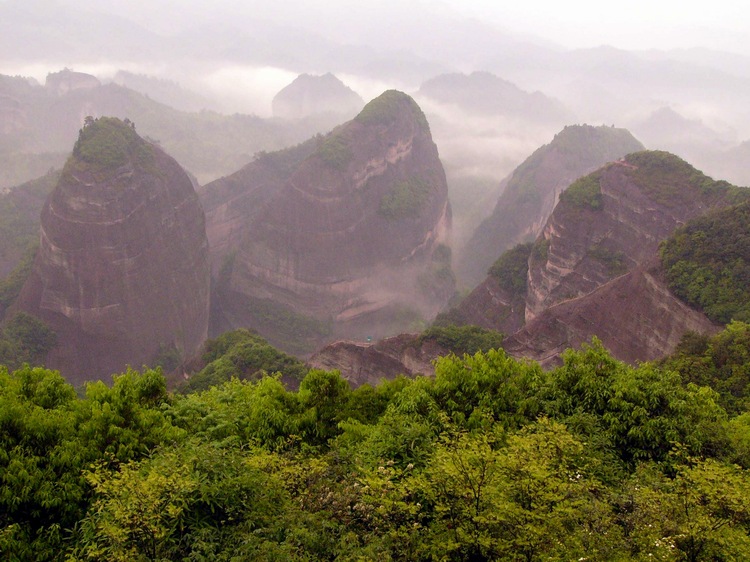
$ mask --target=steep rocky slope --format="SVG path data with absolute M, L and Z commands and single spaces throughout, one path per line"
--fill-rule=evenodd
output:
M 51 351 L 46 365 L 59 370 L 74 383 L 108 376 L 130 365 L 152 364 L 165 354 L 188 357 L 196 352 L 207 336 L 209 304 L 208 250 L 203 211 L 189 177 L 174 160 L 157 147 L 141 139 L 131 125 L 110 117 L 87 122 L 57 184 L 42 210 L 40 244 L 31 273 L 22 290 L 17 307 L 42 319 L 57 333 L 57 346 Z
M 722 328 L 712 322 L 701 312 L 685 304 L 670 291 L 658 259 L 654 257 L 627 273 L 578 298 L 570 299 L 547 309 L 506 340 L 503 346 L 511 355 L 535 360 L 546 366 L 555 366 L 560 363 L 560 356 L 565 349 L 580 346 L 596 335 L 615 358 L 632 363 L 660 359 L 675 349 L 685 332 L 716 333 Z
M 579 180 L 564 192 L 536 243 L 529 262 L 528 291 L 526 302 L 526 322 L 530 321 L 546 309 L 560 302 L 585 295 L 612 279 L 629 271 L 655 254 L 661 241 L 668 237 L 677 227 L 711 209 L 728 205 L 737 200 L 737 189 L 724 182 L 715 182 L 676 156 L 663 152 L 642 152 L 629 155 L 624 160 L 612 163 Z
M 640 152 L 629 156 L 577 181 L 565 192 L 531 252 L 527 282 L 525 327 L 506 342 L 507 349 L 517 355 L 531 357 L 546 363 L 555 363 L 564 348 L 578 345 L 596 335 L 619 358 L 630 361 L 655 359 L 672 351 L 686 330 L 709 332 L 717 328 L 703 313 L 687 306 L 669 290 L 658 257 L 658 246 L 681 225 L 713 209 L 724 207 L 747 197 L 747 192 L 723 182 L 715 182 L 675 156 L 662 152 Z
M 533 240 L 538 236 L 557 202 L 560 193 L 576 179 L 607 163 L 620 158 L 631 152 L 643 150 L 643 146 L 625 129 L 601 126 L 575 125 L 566 127 L 554 137 L 550 143 L 539 148 L 528 158 L 505 181 L 505 189 L 497 202 L 493 213 L 479 225 L 458 260 L 457 273 L 469 286 L 474 286 L 484 278 L 489 267 L 504 251 L 519 243 Z
M 514 355 L 532 358 L 548 365 L 556 363 L 564 349 L 578 345 L 597 335 L 619 359 L 630 361 L 655 359 L 669 353 L 686 330 L 709 332 L 717 328 L 702 312 L 686 305 L 671 292 L 658 258 L 659 245 L 681 225 L 714 209 L 722 208 L 747 198 L 749 191 L 709 178 L 676 156 L 663 152 L 639 152 L 607 165 L 575 182 L 564 192 L 537 240 L 530 246 L 519 246 L 507 252 L 493 265 L 487 278 L 453 310 L 441 319 L 460 324 L 476 324 L 509 334 L 503 346 Z
M 300 75 L 290 84 L 281 90 L 272 100 L 272 110 L 274 117 L 279 117 L 287 119 L 298 119 L 308 117 L 313 115 L 329 113 L 341 115 L 345 119 L 350 118 L 360 111 L 364 105 L 364 100 L 355 92 L 332 74 L 328 73 L 320 76 L 305 74 Z
M 387 335 L 405 329 L 414 319 L 434 317 L 454 291 L 449 248 L 445 245 L 451 218 L 444 172 L 424 115 L 414 101 L 402 92 L 388 91 L 368 104 L 356 118 L 323 137 L 317 137 L 291 150 L 262 156 L 235 174 L 207 185 L 201 191 L 217 284 L 214 331 L 243 326 L 255 328 L 273 344 L 296 353 L 339 335 L 363 339 Z

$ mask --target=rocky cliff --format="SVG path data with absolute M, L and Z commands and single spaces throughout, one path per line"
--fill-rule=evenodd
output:
M 681 225 L 711 210 L 733 204 L 747 196 L 747 192 L 723 182 L 714 181 L 677 157 L 663 152 L 639 152 L 607 165 L 575 182 L 564 192 L 536 242 L 526 251 L 527 267 L 522 271 L 513 255 L 522 256 L 521 246 L 507 252 L 494 265 L 488 278 L 447 316 L 460 324 L 477 324 L 509 334 L 503 345 L 513 355 L 531 358 L 545 365 L 555 365 L 564 349 L 577 346 L 596 335 L 617 358 L 631 362 L 655 359 L 672 351 L 685 331 L 710 332 L 718 328 L 703 313 L 686 305 L 670 291 L 658 257 L 659 245 Z M 519 275 L 525 275 L 525 283 L 518 282 Z M 519 303 L 519 287 L 524 295 Z
M 300 75 L 290 84 L 281 90 L 272 100 L 272 110 L 274 117 L 279 117 L 287 119 L 300 119 L 319 114 L 329 113 L 341 115 L 350 118 L 360 111 L 364 105 L 364 100 L 355 92 L 332 74 L 328 73 L 320 76 L 305 74 Z
M 554 137 L 550 143 L 539 148 L 528 158 L 504 181 L 505 187 L 495 206 L 493 213 L 478 226 L 457 263 L 457 274 L 470 286 L 474 286 L 484 278 L 490 265 L 505 251 L 519 243 L 534 240 L 540 233 L 557 202 L 559 196 L 574 180 L 595 170 L 606 163 L 616 160 L 632 152 L 643 150 L 643 146 L 625 129 L 601 126 L 575 125 L 566 127 Z
M 568 300 L 547 309 L 506 340 L 502 346 L 512 355 L 536 360 L 545 367 L 557 366 L 561 361 L 561 354 L 565 349 L 579 347 L 596 335 L 615 358 L 632 363 L 655 360 L 663 357 L 675 349 L 685 332 L 716 333 L 721 329 L 719 325 L 712 322 L 701 312 L 686 305 L 670 291 L 658 259 L 654 257 L 625 274 L 580 297 Z
M 525 317 L 526 325 L 505 342 L 506 349 L 515 355 L 533 358 L 547 365 L 557 363 L 562 351 L 597 336 L 617 358 L 633 362 L 656 359 L 672 351 L 686 331 L 710 332 L 718 328 L 704 314 L 684 304 L 668 289 L 658 256 L 659 245 L 680 225 L 715 208 L 721 208 L 737 201 L 739 191 L 725 182 L 715 182 L 675 156 L 662 152 L 640 152 L 629 156 L 577 181 L 564 193 L 532 250 L 529 260 Z
M 526 322 L 530 321 L 548 308 L 560 302 L 585 295 L 616 277 L 630 271 L 656 253 L 660 242 L 665 239 L 679 226 L 711 209 L 728 205 L 733 201 L 733 191 L 726 182 L 715 182 L 676 156 L 663 152 L 642 152 L 629 155 L 625 159 L 610 164 L 576 182 L 561 195 L 559 203 L 536 242 L 529 261 L 528 290 L 526 302 Z
M 105 377 L 130 365 L 153 364 L 165 355 L 188 357 L 196 352 L 207 336 L 209 303 L 208 251 L 203 212 L 189 177 L 174 160 L 157 147 L 139 138 L 131 124 L 110 117 L 87 121 L 58 182 L 42 210 L 40 244 L 31 273 L 22 290 L 18 306 L 46 322 L 58 334 L 57 345 L 48 356 L 47 365 L 60 371 L 74 383 Z
M 332 343 L 315 353 L 307 362 L 311 367 L 327 370 L 338 370 L 353 388 L 366 384 L 375 385 L 382 380 L 391 380 L 399 375 L 414 376 L 420 374 L 429 376 L 434 375 L 433 361 L 441 356 L 447 355 L 451 351 L 432 340 L 421 341 L 418 334 L 402 334 L 384 339 L 373 344 L 349 341 L 340 341 Z
M 444 172 L 424 114 L 408 95 L 390 90 L 368 104 L 355 119 L 294 149 L 262 156 L 235 174 L 203 187 L 201 195 L 207 217 L 207 230 L 212 252 L 212 267 L 217 279 L 216 331 L 239 327 L 254 327 L 273 344 L 293 352 L 342 335 L 359 339 L 388 335 L 407 328 L 412 321 L 433 317 L 453 294 L 453 284 L 447 240 L 451 217 Z

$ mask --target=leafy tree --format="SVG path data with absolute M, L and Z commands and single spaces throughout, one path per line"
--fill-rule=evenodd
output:
M 266 374 L 280 373 L 290 379 L 301 380 L 308 371 L 303 362 L 274 348 L 262 337 L 245 329 L 238 329 L 223 334 L 215 339 L 211 339 L 206 342 L 202 359 L 207 365 L 188 380 L 181 390 L 187 392 L 204 390 L 227 381 L 234 377 L 251 380 L 259 378 Z
M 424 331 L 413 345 L 418 346 L 427 340 L 432 340 L 442 347 L 456 354 L 468 354 L 472 355 L 478 352 L 484 352 L 502 347 L 503 335 L 499 332 L 472 325 L 462 326 L 446 325 L 444 326 L 432 326 Z

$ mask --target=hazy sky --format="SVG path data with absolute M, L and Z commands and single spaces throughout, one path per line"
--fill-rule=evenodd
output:
M 750 6 L 743 0 L 715 0 L 711 2 L 694 2 L 682 0 L 632 0 L 617 2 L 598 0 L 525 0 L 509 2 L 486 0 L 445 0 L 455 8 L 492 21 L 505 27 L 539 35 L 571 48 L 590 47 L 606 44 L 626 49 L 708 47 L 750 55 Z
M 738 0 L 714 0 L 710 2 L 694 2 L 686 0 L 630 0 L 618 2 L 599 0 L 371 0 L 363 4 L 349 0 L 243 0 L 60 0 L 75 6 L 104 11 L 110 10 L 162 31 L 176 25 L 188 25 L 207 20 L 232 20 L 238 16 L 255 17 L 290 21 L 301 27 L 330 31 L 346 26 L 347 21 L 367 22 L 368 15 L 415 13 L 426 10 L 447 15 L 463 15 L 494 23 L 505 29 L 538 36 L 569 48 L 593 47 L 606 44 L 625 49 L 676 48 L 705 47 L 750 55 L 750 9 L 746 2 Z

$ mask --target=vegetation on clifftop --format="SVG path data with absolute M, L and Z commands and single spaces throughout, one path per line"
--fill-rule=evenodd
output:
M 414 345 L 421 345 L 425 341 L 433 341 L 457 355 L 472 354 L 480 352 L 486 352 L 502 347 L 503 334 L 494 330 L 489 330 L 478 326 L 468 325 L 463 326 L 447 325 L 440 326 L 434 325 L 422 333 Z
M 73 148 L 73 158 L 69 159 L 64 168 L 63 174 L 71 173 L 75 169 L 86 168 L 100 177 L 106 177 L 131 161 L 145 168 L 152 166 L 154 156 L 152 147 L 136 134 L 134 124 L 128 120 L 124 121 L 111 117 L 102 117 L 95 119 L 88 116 Z
M 691 305 L 701 309 L 714 321 L 724 323 L 734 320 L 750 321 L 750 202 L 733 207 L 713 212 L 693 220 L 679 229 L 661 245 L 661 257 L 670 287 L 675 294 Z
M 574 182 L 564 191 L 560 195 L 560 202 L 577 208 L 587 208 L 593 210 L 600 210 L 602 205 L 602 196 L 600 182 L 600 173 L 596 172 L 578 179 Z
M 199 372 L 191 376 L 182 388 L 186 393 L 202 390 L 227 382 L 233 378 L 244 380 L 256 380 L 268 374 L 282 373 L 293 379 L 301 380 L 308 371 L 303 362 L 274 348 L 262 337 L 245 329 L 239 329 L 222 334 L 217 338 L 208 340 L 205 344 L 202 360 L 205 365 Z
M 355 117 L 355 121 L 368 126 L 377 125 L 388 125 L 401 118 L 402 107 L 406 106 L 419 126 L 425 131 L 429 131 L 429 125 L 425 116 L 418 104 L 408 95 L 397 90 L 388 90 L 365 105 L 361 112 Z
M 635 166 L 631 173 L 641 189 L 653 200 L 662 205 L 673 206 L 693 204 L 697 199 L 709 203 L 718 198 L 724 198 L 728 201 L 738 203 L 748 198 L 748 191 L 734 186 L 725 181 L 715 181 L 680 158 L 668 152 L 660 151 L 644 151 L 628 155 L 625 160 L 629 164 Z
M 512 295 L 517 296 L 525 296 L 527 287 L 528 263 L 534 244 L 531 243 L 517 245 L 511 249 L 503 253 L 491 267 L 487 273 L 496 279 L 501 287 Z

